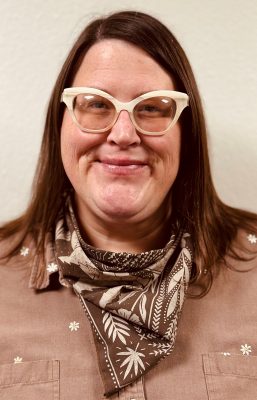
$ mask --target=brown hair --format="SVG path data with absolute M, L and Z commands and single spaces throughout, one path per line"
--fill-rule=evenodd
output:
M 190 106 L 182 114 L 182 135 L 181 158 L 179 172 L 172 189 L 172 201 L 173 217 L 179 221 L 182 227 L 189 230 L 192 234 L 196 262 L 195 271 L 195 278 L 198 282 L 203 274 L 203 270 L 210 272 L 205 280 L 205 291 L 210 286 L 212 278 L 211 268 L 224 257 L 231 248 L 232 242 L 236 235 L 238 226 L 253 231 L 253 225 L 257 220 L 257 216 L 252 213 L 227 206 L 220 200 L 215 191 L 211 176 L 208 153 L 206 129 L 200 97 L 192 70 L 188 60 L 182 48 L 171 32 L 158 20 L 144 13 L 131 11 L 125 11 L 112 14 L 106 17 L 97 19 L 90 23 L 81 33 L 70 52 L 61 70 L 53 90 L 49 104 L 39 160 L 34 180 L 32 197 L 26 212 L 19 218 L 4 225 L 0 230 L 0 237 L 6 238 L 17 232 L 22 232 L 19 241 L 13 248 L 13 253 L 18 250 L 25 236 L 30 232 L 37 238 L 38 251 L 43 251 L 45 236 L 54 227 L 57 215 L 63 204 L 63 194 L 71 189 L 71 185 L 65 173 L 62 163 L 60 149 L 60 130 L 65 106 L 60 102 L 61 94 L 64 88 L 71 86 L 76 73 L 87 50 L 95 43 L 104 39 L 120 39 L 131 43 L 141 48 L 145 51 L 175 79 L 178 90 L 185 92 L 190 96 Z

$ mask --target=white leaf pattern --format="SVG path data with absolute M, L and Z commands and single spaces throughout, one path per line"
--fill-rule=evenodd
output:
M 156 292 L 157 285 L 159 284 L 159 281 L 156 277 L 151 284 L 150 287 L 151 292 L 154 293 Z
M 178 291 L 176 291 L 172 297 L 169 304 L 167 311 L 167 317 L 168 317 L 172 314 L 175 309 L 177 305 L 178 295 Z
M 130 329 L 127 322 L 122 320 L 121 318 L 114 316 L 110 313 L 105 311 L 103 319 L 104 327 L 104 331 L 107 332 L 109 340 L 111 337 L 114 343 L 118 335 L 118 337 L 123 344 L 126 345 L 126 340 L 125 336 L 130 336 L 130 335 L 127 331 L 131 330 Z
M 185 293 L 184 286 L 184 284 L 182 284 L 180 288 L 179 295 L 180 296 L 179 299 L 179 309 L 181 310 L 183 305 Z
M 143 362 L 141 358 L 146 356 L 142 353 L 137 351 L 138 345 L 137 343 L 137 346 L 135 350 L 131 349 L 133 348 L 126 347 L 127 352 L 120 352 L 116 354 L 118 355 L 127 356 L 126 358 L 120 366 L 120 368 L 124 367 L 126 364 L 127 366 L 126 370 L 124 374 L 124 378 L 125 380 L 127 376 L 131 371 L 134 365 L 134 373 L 136 377 L 137 375 L 139 370 L 139 366 L 145 371 L 145 367 Z
M 176 316 L 172 322 L 171 322 L 169 327 L 167 331 L 164 336 L 166 339 L 172 342 L 176 341 L 175 340 L 176 333 L 177 329 L 177 318 Z
M 165 284 L 161 283 L 158 287 L 159 295 L 156 302 L 153 314 L 152 321 L 152 328 L 154 332 L 157 332 L 158 330 L 161 319 L 161 312 L 163 303 L 165 288 Z
M 168 293 L 170 293 L 181 280 L 183 276 L 184 270 L 182 267 L 180 270 L 175 273 L 175 274 L 171 279 L 168 286 Z
M 146 320 L 147 313 L 146 310 L 146 304 L 147 298 L 145 294 L 143 294 L 142 298 L 141 298 L 139 306 L 140 314 L 142 318 L 143 322 L 147 321 Z
M 130 298 L 136 295 L 137 294 L 136 291 L 132 291 L 130 292 L 126 295 L 121 298 L 118 302 L 120 304 L 121 304 L 126 301 Z
M 190 276 L 190 272 L 188 266 L 189 265 L 191 265 L 191 255 L 188 249 L 184 248 L 182 252 L 182 256 L 184 268 L 184 274 L 186 283 L 187 282 L 189 282 Z
M 119 315 L 120 316 L 126 320 L 130 321 L 136 324 L 140 324 L 140 320 L 138 316 L 131 311 L 129 311 L 125 309 L 121 309 L 117 310 L 117 312 Z
M 114 287 L 109 289 L 105 292 L 103 294 L 99 302 L 99 306 L 102 308 L 104 308 L 107 304 L 112 302 L 118 295 L 122 288 L 122 286 L 116 286 Z

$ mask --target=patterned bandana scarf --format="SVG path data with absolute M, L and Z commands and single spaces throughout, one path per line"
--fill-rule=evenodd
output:
M 96 249 L 86 244 L 80 235 L 70 201 L 65 217 L 58 221 L 56 228 L 55 249 L 62 282 L 71 285 L 80 299 L 91 324 L 95 340 L 98 355 L 99 367 L 105 387 L 105 395 L 109 396 L 135 381 L 149 370 L 162 359 L 171 353 L 174 347 L 178 320 L 183 304 L 185 292 L 189 281 L 192 262 L 192 253 L 189 233 L 173 234 L 165 248 L 137 254 L 108 252 Z

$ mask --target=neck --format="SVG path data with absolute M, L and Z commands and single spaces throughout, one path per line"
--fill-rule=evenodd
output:
M 97 248 L 108 251 L 118 252 L 139 253 L 164 247 L 170 238 L 170 212 L 161 212 L 159 211 L 154 215 L 142 221 L 135 222 L 127 221 L 102 221 L 104 219 L 93 216 L 89 213 L 85 214 L 85 210 L 82 211 L 78 205 L 77 207 L 77 214 L 79 226 L 82 236 L 87 243 Z

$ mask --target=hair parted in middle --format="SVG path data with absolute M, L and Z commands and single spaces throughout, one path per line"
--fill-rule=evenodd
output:
M 23 238 L 29 231 L 33 233 L 37 240 L 38 246 L 38 251 L 43 251 L 44 241 L 47 233 L 54 228 L 57 215 L 63 204 L 63 194 L 72 188 L 63 167 L 60 148 L 60 134 L 64 110 L 64 104 L 60 102 L 64 88 L 71 87 L 77 71 L 85 55 L 91 46 L 100 41 L 107 39 L 114 39 L 123 40 L 141 48 L 155 60 L 159 65 L 165 69 L 175 82 L 176 90 L 189 94 L 190 106 L 184 110 L 181 118 L 182 136 L 179 172 L 172 188 L 172 219 L 178 221 L 181 227 L 188 230 L 192 234 L 196 265 L 194 273 L 196 280 L 202 277 L 203 269 L 210 271 L 208 281 L 205 285 L 206 291 L 211 282 L 211 267 L 225 256 L 230 247 L 238 226 L 249 226 L 256 216 L 250 213 L 229 207 L 221 202 L 215 191 L 211 175 L 208 153 L 206 127 L 200 98 L 196 82 L 189 62 L 182 48 L 172 33 L 158 20 L 151 16 L 141 12 L 131 11 L 121 11 L 92 21 L 82 32 L 76 41 L 64 63 L 53 90 L 49 104 L 39 160 L 33 186 L 32 198 L 27 210 L 20 218 L 5 225 L 2 229 L 2 236 L 7 236 L 19 230 L 24 232 Z

